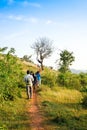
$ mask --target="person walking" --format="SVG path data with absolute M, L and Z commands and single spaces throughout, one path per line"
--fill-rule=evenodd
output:
M 33 92 L 33 83 L 34 79 L 32 75 L 31 75 L 29 70 L 27 70 L 27 74 L 24 76 L 24 80 L 26 84 L 26 90 L 28 99 L 32 98 Z
M 37 86 L 39 87 L 41 84 L 41 78 L 40 71 L 37 71 L 35 75 L 36 75 L 37 81 Z
M 37 87 L 37 78 L 35 74 L 33 73 L 32 75 L 34 79 L 33 83 L 33 87 L 34 93 Z

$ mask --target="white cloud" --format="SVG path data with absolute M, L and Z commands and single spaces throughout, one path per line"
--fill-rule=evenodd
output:
M 47 24 L 51 24 L 52 22 L 53 21 L 49 20 L 45 23 Z
M 8 2 L 7 0 L 8 4 L 13 4 L 14 2 L 14 0 L 8 0 Z
M 14 20 L 20 21 L 23 20 L 23 16 L 17 15 L 19 16 L 9 15 L 8 18 Z
M 38 21 L 38 19 L 32 17 L 31 19 L 30 17 L 30 22 L 35 23 L 39 22 Z
M 40 4 L 36 3 L 29 3 L 30 6 L 36 7 L 40 8 L 42 6 Z
M 30 6 L 38 8 L 42 7 L 41 6 L 39 3 L 31 2 L 27 1 L 29 0 L 24 0 L 19 2 L 15 0 L 7 0 L 7 2 L 9 5 L 13 4 L 17 4 L 25 7 Z
M 22 15 L 16 15 L 18 16 L 13 15 L 9 15 L 8 18 L 9 19 L 19 21 L 29 22 L 33 23 L 37 23 L 38 21 L 38 19 L 33 17 L 26 17 Z
M 21 5 L 26 6 L 31 6 L 39 8 L 42 6 L 38 3 L 35 3 L 31 2 L 33 3 L 26 1 L 25 1 L 21 3 L 23 4 Z
M 47 24 L 55 24 L 57 23 L 51 20 L 47 20 L 46 23 Z

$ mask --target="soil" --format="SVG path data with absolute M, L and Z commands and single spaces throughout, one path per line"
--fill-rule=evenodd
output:
M 39 105 L 37 97 L 37 93 L 35 91 L 31 100 L 30 98 L 30 101 L 28 103 L 28 107 L 29 105 L 28 109 L 30 120 L 30 124 L 31 130 L 46 130 L 44 127 L 43 123 L 44 121 L 43 114 L 39 106 Z

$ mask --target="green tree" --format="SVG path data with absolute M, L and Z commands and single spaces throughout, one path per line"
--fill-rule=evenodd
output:
M 28 62 L 32 62 L 31 59 L 32 55 L 28 56 L 29 55 L 24 55 L 22 59 Z
M 67 72 L 68 70 L 69 72 L 69 66 L 73 64 L 72 63 L 75 59 L 74 55 L 73 57 L 73 52 L 70 52 L 66 50 L 62 50 L 64 51 L 61 51 L 60 56 L 59 67 L 60 65 L 59 71 L 63 73 Z
M 38 38 L 40 39 L 36 41 L 32 46 L 32 47 L 34 50 L 37 56 L 37 60 L 40 64 L 43 71 L 43 63 L 44 59 L 49 57 L 49 55 L 50 57 L 53 51 L 52 43 L 53 42 L 48 39 L 48 38 L 42 37 L 43 38 Z
M 8 47 L 2 47 L 4 48 L 0 48 L 0 53 L 2 53 L 8 49 Z

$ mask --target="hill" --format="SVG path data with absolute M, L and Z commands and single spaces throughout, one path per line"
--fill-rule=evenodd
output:
M 87 126 L 87 109 L 82 106 L 82 100 L 87 93 L 85 88 L 85 91 L 81 91 L 79 87 L 79 90 L 78 88 L 80 85 L 82 87 L 79 80 L 81 77 L 79 79 L 79 75 L 76 75 L 71 73 L 61 74 L 60 76 L 60 80 L 58 80 L 58 77 L 59 73 L 47 67 L 44 68 L 44 71 L 41 71 L 42 82 L 41 87 L 39 87 L 31 100 L 27 100 L 26 92 L 26 88 L 24 82 L 23 83 L 23 78 L 25 74 L 27 69 L 28 69 L 35 72 L 39 69 L 35 64 L 26 62 L 16 57 L 8 55 L 6 55 L 6 57 L 0 59 L 0 70 L 1 68 L 0 74 L 1 78 L 0 79 L 0 102 L 1 100 L 0 108 L 0 129 L 11 130 L 9 129 L 26 130 L 32 129 L 31 130 L 35 129 L 54 130 L 58 129 L 61 130 L 75 130 L 73 129 L 82 130 L 86 130 Z M 86 75 L 81 75 L 82 77 L 81 81 L 85 81 L 84 84 L 84 89 L 87 82 L 86 77 Z
M 83 73 L 87 73 L 87 70 L 81 70 L 71 69 L 71 72 L 77 74 L 78 74 L 82 72 Z

